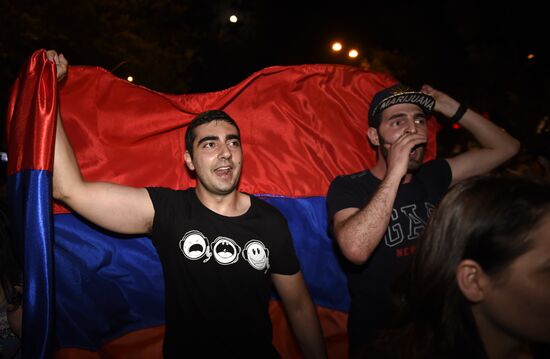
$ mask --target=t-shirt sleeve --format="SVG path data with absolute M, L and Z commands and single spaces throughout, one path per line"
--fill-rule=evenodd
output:
M 345 176 L 338 176 L 330 184 L 327 195 L 327 211 L 329 222 L 333 220 L 332 219 L 337 212 L 343 209 L 350 208 L 362 208 L 365 200 L 362 196 L 358 195 L 358 192 L 349 177 Z
M 170 202 L 173 197 L 169 195 L 173 190 L 167 188 L 155 187 L 146 187 L 152 202 L 155 212 L 153 223 L 151 231 L 151 236 L 154 243 L 156 238 L 160 238 L 165 235 L 162 233 L 162 229 L 165 228 L 164 221 L 168 218 L 173 218 L 173 207 Z
M 273 237 L 273 253 L 270 254 L 270 267 L 271 273 L 277 274 L 290 275 L 294 274 L 300 271 L 300 267 L 298 259 L 297 259 L 291 233 L 289 229 L 288 224 L 285 218 L 277 209 L 273 208 L 275 214 L 271 216 L 269 226 L 266 226 L 267 233 Z

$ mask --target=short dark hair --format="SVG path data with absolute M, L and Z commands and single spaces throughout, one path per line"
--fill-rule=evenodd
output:
M 225 112 L 221 110 L 210 110 L 201 113 L 194 118 L 189 124 L 186 131 L 185 138 L 185 147 L 187 152 L 191 155 L 193 154 L 193 143 L 196 137 L 194 130 L 198 126 L 209 123 L 213 121 L 223 121 L 228 123 L 234 126 L 240 135 L 240 130 L 238 126 L 234 120 Z

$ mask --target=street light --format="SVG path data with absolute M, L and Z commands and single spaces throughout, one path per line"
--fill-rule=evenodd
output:
M 351 49 L 348 53 L 348 57 L 354 59 L 358 57 L 359 53 L 356 49 Z
M 111 69 L 111 73 L 113 73 L 114 74 L 116 70 L 117 70 L 124 65 L 130 62 L 125 60 L 119 63 L 114 67 Z M 126 77 L 126 80 L 129 82 L 133 82 L 134 80 L 133 76 L 130 75 Z
M 343 50 L 344 50 L 345 45 L 341 42 L 339 41 L 335 41 L 331 43 L 331 48 L 334 53 L 339 53 Z M 354 61 L 359 57 L 359 51 L 355 48 L 349 48 L 345 51 L 347 51 L 347 58 Z
M 343 47 L 341 43 L 339 42 L 334 42 L 332 45 L 332 49 L 334 52 L 338 52 L 342 50 Z

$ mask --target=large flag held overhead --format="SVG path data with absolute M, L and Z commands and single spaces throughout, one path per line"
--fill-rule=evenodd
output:
M 26 358 L 44 358 L 54 349 L 58 358 L 160 358 L 164 320 L 164 292 L 162 272 L 155 249 L 148 238 L 121 236 L 98 228 L 51 199 L 51 186 L 56 110 L 59 102 L 65 127 L 84 177 L 94 181 L 107 181 L 133 186 L 163 186 L 180 189 L 195 185 L 183 162 L 185 128 L 195 115 L 205 110 L 223 109 L 237 121 L 240 127 L 244 154 L 244 167 L 239 189 L 259 196 L 279 208 L 288 220 L 306 282 L 319 312 L 330 358 L 347 358 L 346 325 L 349 298 L 345 276 L 339 264 L 339 258 L 328 232 L 325 197 L 330 182 L 337 175 L 357 172 L 372 165 L 376 157 L 366 137 L 368 106 L 375 92 L 397 82 L 390 76 L 341 65 L 307 65 L 266 68 L 253 74 L 237 85 L 223 91 L 196 94 L 168 95 L 129 83 L 100 68 L 71 66 L 66 81 L 56 84 L 55 67 L 40 49 L 28 60 L 13 88 L 7 115 L 9 193 L 14 226 L 24 252 L 24 286 L 23 353 Z M 278 300 L 274 299 L 270 307 L 274 328 L 274 344 L 286 358 L 300 357 Z M 427 158 L 435 157 L 436 122 L 431 121 Z

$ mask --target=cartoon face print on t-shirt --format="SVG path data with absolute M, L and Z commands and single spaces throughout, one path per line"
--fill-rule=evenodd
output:
M 243 257 L 254 269 L 259 270 L 263 270 L 267 271 L 269 268 L 269 252 L 262 242 L 254 239 L 248 242 L 245 246 L 243 253 Z
M 238 260 L 241 249 L 234 240 L 229 238 L 220 236 L 216 238 L 212 244 L 212 250 L 214 257 L 218 263 L 224 265 L 228 265 L 234 263 Z
M 241 251 L 243 260 L 249 263 L 251 267 L 257 270 L 267 272 L 270 267 L 269 260 L 269 250 L 262 242 L 256 239 L 249 240 L 246 244 L 244 250 L 232 239 L 224 236 L 218 236 L 211 244 L 205 235 L 197 230 L 191 230 L 186 233 L 179 242 L 180 249 L 186 258 L 193 261 L 203 259 L 203 263 L 208 262 L 213 256 L 217 263 L 223 265 L 228 265 L 236 263 L 240 259 Z
M 179 246 L 185 257 L 192 260 L 196 260 L 200 259 L 206 255 L 204 262 L 208 261 L 211 257 L 211 253 L 209 243 L 207 237 L 203 235 L 200 231 L 193 230 L 186 233 L 180 241 Z

